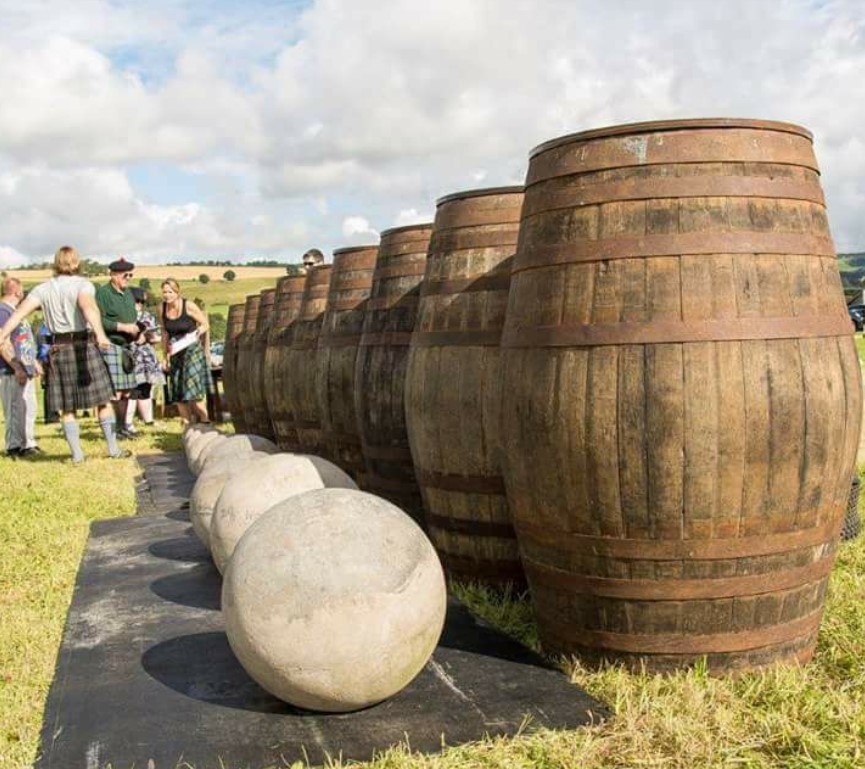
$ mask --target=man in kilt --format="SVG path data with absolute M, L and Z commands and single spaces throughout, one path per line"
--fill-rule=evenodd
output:
M 109 370 L 114 389 L 113 404 L 118 436 L 124 438 L 133 437 L 133 433 L 126 430 L 126 416 L 131 392 L 137 385 L 131 346 L 140 333 L 137 323 L 137 311 L 134 298 L 129 286 L 135 265 L 121 257 L 109 265 L 109 282 L 98 287 L 95 296 L 101 315 L 102 324 L 110 342 L 110 347 L 102 353 Z
M 0 329 L 0 345 L 4 344 L 16 326 L 40 306 L 47 326 L 52 335 L 46 370 L 47 383 L 47 408 L 60 414 L 64 435 L 71 450 L 73 463 L 78 464 L 85 460 L 80 442 L 79 429 L 75 416 L 77 410 L 96 408 L 101 428 L 107 444 L 109 456 L 115 458 L 125 457 L 130 455 L 118 447 L 114 429 L 114 414 L 109 402 L 113 394 L 113 387 L 107 367 L 100 351 L 111 347 L 102 325 L 93 284 L 79 275 L 81 260 L 77 250 L 70 246 L 62 246 L 54 256 L 54 277 L 34 288 L 20 304 Z

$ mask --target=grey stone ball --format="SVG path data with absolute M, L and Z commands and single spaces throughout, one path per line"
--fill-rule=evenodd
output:
M 201 457 L 207 447 L 223 441 L 228 437 L 217 431 L 211 431 L 209 432 L 199 433 L 188 441 L 185 449 L 187 460 L 187 464 L 191 472 L 196 475 L 200 474 L 202 468 Z
M 182 442 L 185 449 L 190 443 L 206 433 L 217 431 L 217 428 L 210 424 L 205 424 L 198 423 L 188 425 L 184 428 L 182 436 Z
M 227 480 L 213 509 L 210 528 L 210 547 L 214 562 L 220 572 L 224 572 L 237 543 L 249 527 L 264 513 L 276 504 L 292 496 L 316 489 L 327 488 L 357 489 L 355 482 L 337 466 L 320 457 L 306 455 L 281 453 L 269 456 L 249 466 L 241 473 L 235 473 Z
M 231 436 L 214 446 L 209 445 L 202 450 L 202 454 L 198 457 L 198 462 L 202 470 L 212 461 L 227 457 L 239 457 L 254 451 L 259 451 L 271 454 L 279 452 L 279 450 L 275 443 L 261 436 L 244 434 Z
M 198 538 L 210 549 L 210 533 L 213 510 L 225 484 L 235 471 L 244 472 L 249 465 L 270 455 L 263 452 L 252 452 L 240 457 L 230 456 L 208 464 L 198 477 L 190 495 L 189 512 L 191 524 Z
M 396 506 L 372 494 L 346 489 L 320 489 L 289 498 L 270 509 L 253 524 L 239 542 L 226 570 L 222 593 L 222 608 L 229 643 L 244 668 L 261 686 L 279 698 L 303 709 L 345 713 L 377 703 L 402 690 L 421 670 L 435 649 L 445 620 L 446 592 L 444 574 L 433 546 L 416 523 Z

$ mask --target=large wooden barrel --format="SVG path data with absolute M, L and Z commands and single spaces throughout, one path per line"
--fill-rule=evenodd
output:
M 416 475 L 422 494 L 428 531 L 449 577 L 499 585 L 525 582 L 505 493 L 500 464 L 500 426 L 502 387 L 499 346 L 506 310 L 512 260 L 517 245 L 523 190 L 519 186 L 458 193 L 439 199 L 422 287 L 419 313 L 411 346 L 406 377 L 406 409 L 407 429 Z
M 252 432 L 272 440 L 276 437 L 269 413 L 266 395 L 268 384 L 265 378 L 265 356 L 273 316 L 276 294 L 276 288 L 262 290 L 256 327 L 250 347 L 250 392 L 252 403 Z
M 291 327 L 291 347 L 286 351 L 283 381 L 290 403 L 289 407 L 294 419 L 298 445 L 293 449 L 317 456 L 323 455 L 324 449 L 319 401 L 316 391 L 317 383 L 316 350 L 327 301 L 333 264 L 322 264 L 311 268 L 307 274 L 300 312 Z
M 285 354 L 290 347 L 290 337 L 291 325 L 300 312 L 306 276 L 286 276 L 278 279 L 273 318 L 266 347 L 264 365 L 265 396 L 276 442 L 283 451 L 291 450 L 297 447 L 297 436 L 284 383 L 283 371 Z
M 361 336 L 366 305 L 372 286 L 372 278 L 378 252 L 377 244 L 336 249 L 333 253 L 333 264 L 327 305 L 322 324 L 316 357 L 318 379 L 316 389 L 323 433 L 324 455 L 356 479 L 362 479 L 364 466 L 354 398 L 356 357 Z
M 717 119 L 636 124 L 578 134 L 543 144 L 532 153 L 503 340 L 506 389 L 503 426 L 506 485 L 543 643 L 548 650 L 646 664 L 653 670 L 676 668 L 706 657 L 711 670 L 745 668 L 782 660 L 808 660 L 813 652 L 853 468 L 861 409 L 860 374 L 809 132 L 784 123 Z
M 412 462 L 405 420 L 404 388 L 410 341 L 415 325 L 432 223 L 389 229 L 382 233 L 370 297 L 364 317 L 363 331 L 357 356 L 355 378 L 355 403 L 366 471 L 363 479 L 364 489 L 388 499 L 424 525 L 422 504 Z
M 253 432 L 255 428 L 255 413 L 251 379 L 251 362 L 253 351 L 254 337 L 257 326 L 259 309 L 261 298 L 260 293 L 246 296 L 243 330 L 237 338 L 237 351 L 234 374 L 238 387 L 238 400 L 240 408 L 241 419 L 246 428 L 246 432 Z
M 236 432 L 246 432 L 246 426 L 239 403 L 238 386 L 236 376 L 237 340 L 243 329 L 245 309 L 245 304 L 240 303 L 229 306 L 223 357 L 223 381 L 224 395 Z

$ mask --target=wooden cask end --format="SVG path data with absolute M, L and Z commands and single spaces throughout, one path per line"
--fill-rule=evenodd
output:
M 404 395 L 406 370 L 412 333 L 415 325 L 432 223 L 389 229 L 382 233 L 371 292 L 363 322 L 363 332 L 357 355 L 355 378 L 355 403 L 366 471 L 362 488 L 385 498 L 397 505 L 421 524 L 425 526 L 419 488 L 415 476 L 406 428 Z
M 745 669 L 778 661 L 807 661 L 813 653 L 853 469 L 861 412 L 860 375 L 810 133 L 789 123 L 712 119 L 630 125 L 569 136 L 539 146 L 531 157 L 503 340 L 506 389 L 503 427 L 506 486 L 543 643 L 549 651 L 581 653 L 588 659 L 610 658 L 656 670 L 676 669 L 706 657 L 711 670 Z
M 302 302 L 300 311 L 292 326 L 290 347 L 286 351 L 283 381 L 289 400 L 289 406 L 297 436 L 297 446 L 295 450 L 318 456 L 323 456 L 323 443 L 321 417 L 318 405 L 316 366 L 316 350 L 327 301 L 333 264 L 322 264 L 311 268 L 306 277 Z
M 246 432 L 246 425 L 242 418 L 241 408 L 239 404 L 238 386 L 236 376 L 237 340 L 243 329 L 245 309 L 245 304 L 241 303 L 229 306 L 223 357 L 223 381 L 224 395 L 231 419 L 236 431 L 240 433 Z
M 417 322 L 412 339 L 406 377 L 406 408 L 407 430 L 417 478 L 422 494 L 428 531 L 449 577 L 459 580 L 485 582 L 494 586 L 525 583 L 504 488 L 500 463 L 500 424 L 503 383 L 500 368 L 500 340 L 504 324 L 513 255 L 516 249 L 523 196 L 522 186 L 461 192 L 439 199 L 429 248 Z
M 252 406 L 252 432 L 272 440 L 276 437 L 269 413 L 266 395 L 267 383 L 265 377 L 265 357 L 274 308 L 276 293 L 276 288 L 262 290 L 256 327 L 250 347 L 250 383 Z
M 364 465 L 354 397 L 356 356 L 361 336 L 366 305 L 371 292 L 373 271 L 378 253 L 377 244 L 337 249 L 333 253 L 333 265 L 327 305 L 322 324 L 316 356 L 317 376 L 316 393 L 319 399 L 319 412 L 321 416 L 324 455 L 357 480 L 363 475 Z
M 264 366 L 265 396 L 271 421 L 274 431 L 274 440 L 283 451 L 297 450 L 297 435 L 283 376 L 286 353 L 290 346 L 291 326 L 300 311 L 306 276 L 286 276 L 278 280 L 273 315 L 265 353 Z
M 241 419 L 246 428 L 246 432 L 253 432 L 255 428 L 255 420 L 254 403 L 251 388 L 251 361 L 255 330 L 257 326 L 259 308 L 261 299 L 260 294 L 246 296 L 243 330 L 237 338 L 237 352 L 235 368 L 235 377 L 238 387 L 238 402 L 240 407 Z

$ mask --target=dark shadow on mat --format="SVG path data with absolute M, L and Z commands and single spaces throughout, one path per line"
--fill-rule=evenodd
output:
M 235 709 L 265 713 L 303 715 L 304 713 L 277 699 L 263 689 L 249 677 L 235 657 L 223 632 L 208 632 L 177 637 L 152 646 L 142 655 L 141 662 L 144 671 L 158 682 L 188 697 L 201 701 Z
M 148 551 L 157 558 L 184 562 L 203 563 L 209 563 L 211 559 L 209 553 L 202 543 L 195 536 L 190 526 L 190 531 L 186 532 L 187 536 L 177 537 L 156 542 L 148 546 Z
M 185 522 L 189 522 L 190 520 L 188 508 L 177 508 L 179 509 L 172 510 L 165 514 L 165 517 L 176 521 Z
M 217 611 L 221 609 L 221 581 L 218 571 L 211 563 L 201 563 L 183 573 L 160 578 L 150 583 L 149 588 L 156 595 L 170 602 L 195 608 Z

